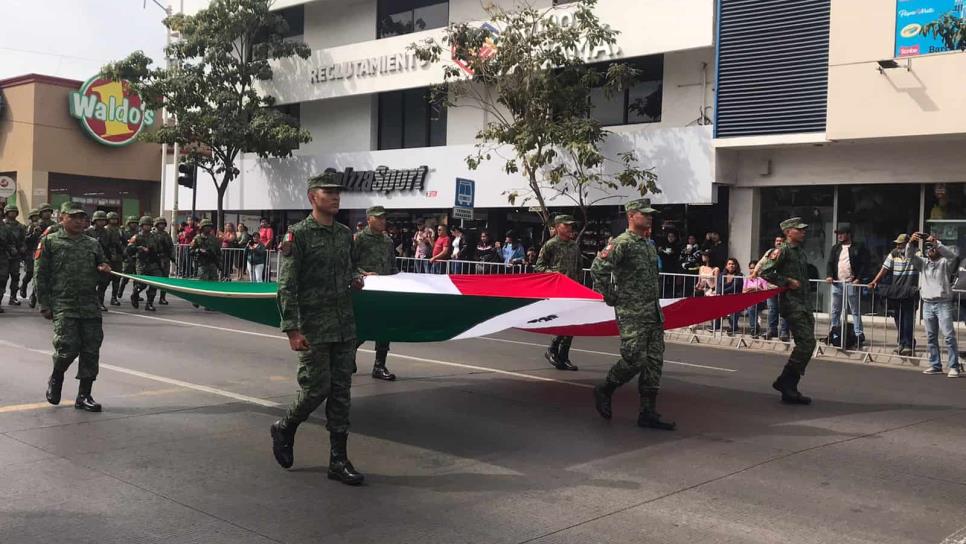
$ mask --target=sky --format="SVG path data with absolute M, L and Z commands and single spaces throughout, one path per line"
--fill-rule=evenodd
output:
M 96 74 L 103 65 L 113 60 L 118 60 L 139 49 L 157 62 L 162 62 L 166 31 L 161 22 L 165 15 L 163 10 L 151 0 L 0 0 L 0 79 L 31 73 L 85 80 Z

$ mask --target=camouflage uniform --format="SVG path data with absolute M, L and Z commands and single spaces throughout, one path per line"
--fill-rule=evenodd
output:
M 602 294 L 606 303 L 615 308 L 621 343 L 621 358 L 608 372 L 605 383 L 595 388 L 595 398 L 599 412 L 606 418 L 610 417 L 610 397 L 615 389 L 638 375 L 638 387 L 641 400 L 641 408 L 638 420 L 638 425 L 672 430 L 675 424 L 660 421 L 656 409 L 656 400 L 662 373 L 664 348 L 663 314 L 660 307 L 658 257 L 656 248 L 646 239 L 629 229 L 615 238 L 594 260 L 591 269 L 595 290 Z M 656 214 L 647 198 L 626 203 L 627 213 Z
M 581 267 L 581 257 L 579 245 L 573 240 L 564 240 L 556 236 L 547 241 L 541 249 L 534 267 L 537 272 L 557 272 L 565 275 L 575 281 L 580 281 Z M 569 358 L 569 353 L 573 338 L 572 336 L 558 336 L 553 339 L 545 356 L 552 365 L 562 370 L 579 370 L 576 366 L 572 364 Z M 565 224 L 575 225 L 576 221 L 569 215 L 558 215 L 554 220 L 554 225 Z
M 770 251 L 760 263 L 759 276 L 777 287 L 787 287 L 791 279 L 797 280 L 800 285 L 799 289 L 788 289 L 779 294 L 779 313 L 786 320 L 790 332 L 794 340 L 794 348 L 782 374 L 773 386 L 782 393 L 782 400 L 789 403 L 808 404 L 811 400 L 798 392 L 797 386 L 816 347 L 813 299 L 808 274 L 808 262 L 802 245 L 793 245 L 787 241 L 779 247 Z M 798 217 L 781 222 L 782 232 L 790 228 L 803 229 L 808 226 Z
M 34 276 L 34 263 L 33 254 L 39 242 L 42 231 L 39 225 L 39 211 L 35 209 L 30 209 L 28 216 L 29 223 L 26 227 L 25 245 L 26 253 L 24 260 L 24 273 L 21 279 L 19 292 L 20 298 L 28 298 L 27 292 L 27 288 Z
M 161 263 L 163 248 L 163 243 L 158 235 L 152 231 L 143 232 L 143 230 L 130 239 L 127 251 L 135 256 L 136 262 L 136 274 L 144 276 L 162 276 Z M 135 285 L 131 298 L 132 304 L 137 309 L 141 291 L 147 288 L 147 304 L 145 309 L 154 310 L 153 304 L 157 293 L 157 288 L 153 286 L 146 286 L 138 281 Z M 139 226 L 153 226 L 153 219 L 149 216 L 143 216 L 139 222 Z
M 205 219 L 200 222 L 199 227 L 203 230 L 192 241 L 190 248 L 192 255 L 197 266 L 197 270 L 196 277 L 203 280 L 212 281 L 218 281 L 220 276 L 219 271 L 221 267 L 221 249 L 219 240 L 213 235 L 204 233 L 204 227 L 208 227 L 213 226 L 212 221 Z
M 107 214 L 103 211 L 99 210 L 94 212 L 92 219 L 92 226 L 88 228 L 85 234 L 95 239 L 100 244 L 108 263 L 113 262 L 112 253 L 115 249 L 110 240 L 111 233 L 104 225 L 99 226 L 95 223 L 98 221 L 107 221 Z M 106 275 L 101 275 L 97 290 L 98 296 L 99 307 L 102 311 L 106 311 L 104 304 L 105 295 L 108 285 L 110 285 L 112 276 Z
M 48 203 L 42 203 L 38 209 L 39 218 L 36 224 L 36 242 L 32 243 L 28 248 L 29 253 L 27 256 L 31 263 L 31 272 L 34 273 L 35 264 L 33 251 L 37 248 L 42 237 L 55 225 L 59 226 L 51 219 L 50 215 L 53 211 L 52 206 Z M 29 305 L 32 309 L 36 306 L 37 298 L 36 289 L 37 289 L 35 280 L 29 298 Z M 22 283 L 25 287 L 26 282 Z
M 352 263 L 359 273 L 374 273 L 380 275 L 391 275 L 399 272 L 396 263 L 393 240 L 385 233 L 377 233 L 367 227 L 354 237 L 352 251 Z M 397 377 L 386 369 L 386 360 L 389 350 L 390 343 L 386 341 L 375 341 L 376 356 L 372 374 L 374 378 L 392 381 Z M 367 209 L 367 216 L 382 217 L 387 212 L 383 206 L 375 206 Z M 358 341 L 357 348 L 364 342 Z
M 272 425 L 273 452 L 278 463 L 287 469 L 292 464 L 295 429 L 325 401 L 326 426 L 330 433 L 330 457 L 328 477 L 350 485 L 361 484 L 365 476 L 355 471 L 347 456 L 351 379 L 355 368 L 356 332 L 351 291 L 351 283 L 361 276 L 352 264 L 353 235 L 348 227 L 335 221 L 330 225 L 319 224 L 311 215 L 304 220 L 290 227 L 281 246 L 282 264 L 278 285 L 278 298 L 282 331 L 299 331 L 308 343 L 308 350 L 299 352 L 298 376 L 299 392 L 284 418 Z M 341 188 L 331 173 L 309 179 L 308 189 L 329 191 Z
M 175 252 L 173 239 L 167 230 L 163 230 L 157 227 L 162 224 L 167 225 L 166 220 L 162 217 L 157 217 L 154 221 L 155 228 L 152 232 L 159 237 L 161 244 L 160 265 L 161 277 L 170 277 L 170 272 L 171 264 L 175 263 Z M 166 297 L 166 291 L 162 289 L 160 293 L 159 303 L 163 304 L 167 304 Z
M 17 252 L 16 243 L 11 232 L 0 226 L 0 278 L 7 278 L 9 275 L 9 265 L 12 260 L 12 256 Z M 0 313 L 5 312 L 0 306 Z M 0 298 L 2 298 L 2 290 L 0 290 Z
M 20 211 L 15 204 L 7 204 L 4 209 L 3 223 L 0 227 L 8 231 L 16 249 L 8 253 L 8 271 L 0 280 L 0 299 L 6 290 L 8 278 L 10 283 L 9 296 L 9 304 L 14 305 L 21 305 L 17 299 L 20 283 L 21 264 L 26 256 L 26 237 L 27 231 L 26 227 L 14 218 L 7 216 L 8 213 Z
M 122 271 L 125 257 L 125 250 L 128 240 L 124 238 L 123 233 L 119 224 L 120 216 L 117 212 L 111 212 L 107 213 L 108 223 L 106 227 L 109 233 L 107 238 L 112 246 L 112 250 L 108 256 L 112 270 Z M 120 289 L 121 277 L 112 274 L 111 279 L 111 305 L 119 305 Z M 118 223 L 113 223 L 110 221 L 118 221 Z
M 132 238 L 138 234 L 140 229 L 138 227 L 139 219 L 135 216 L 127 216 L 124 228 L 119 231 L 121 243 L 124 248 L 124 258 L 122 268 L 123 274 L 136 274 L 136 255 L 127 249 Z M 121 279 L 117 295 L 119 299 L 122 297 L 127 284 L 130 280 L 126 277 Z
M 80 381 L 79 395 L 74 407 L 91 411 L 100 411 L 100 407 L 90 397 L 92 385 L 98 374 L 99 350 L 103 339 L 102 320 L 97 301 L 97 288 L 101 275 L 95 268 L 107 261 L 101 246 L 93 239 L 82 234 L 71 236 L 64 228 L 43 237 L 35 253 L 37 294 L 41 309 L 52 313 L 53 324 L 54 370 L 49 383 L 47 398 L 53 404 L 58 404 L 64 374 L 76 357 L 79 361 L 77 377 Z M 62 206 L 62 213 L 69 215 L 84 214 L 83 208 L 69 201 Z

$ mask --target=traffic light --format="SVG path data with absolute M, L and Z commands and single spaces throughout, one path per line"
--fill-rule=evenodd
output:
M 190 188 L 194 188 L 196 180 L 196 167 L 194 164 L 186 163 L 180 163 L 178 166 L 178 184 Z

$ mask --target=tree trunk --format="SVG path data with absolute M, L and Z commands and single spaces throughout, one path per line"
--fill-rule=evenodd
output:
M 223 232 L 224 226 L 224 217 L 223 200 L 228 187 L 232 179 L 230 173 L 226 172 L 220 184 L 216 185 L 217 193 L 217 203 L 216 226 L 218 232 Z

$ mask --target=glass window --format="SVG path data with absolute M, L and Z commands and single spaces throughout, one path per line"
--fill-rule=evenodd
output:
M 762 188 L 760 194 L 760 236 L 758 257 L 773 246 L 775 237 L 782 235 L 778 224 L 791 217 L 802 217 L 809 227 L 805 245 L 805 250 L 810 266 L 810 275 L 818 279 L 820 274 L 824 274 L 824 268 L 828 253 L 835 240 L 833 221 L 834 195 L 835 186 L 799 186 L 795 187 L 776 187 Z
M 591 94 L 591 117 L 606 126 L 642 123 L 660 122 L 663 98 L 663 55 L 657 55 L 625 61 L 640 72 L 636 80 L 630 87 L 618 91 L 611 97 L 606 97 L 602 89 L 592 89 Z M 608 65 L 602 65 L 599 70 L 607 71 Z
M 379 149 L 415 148 L 446 145 L 446 107 L 431 102 L 431 92 L 428 88 L 410 89 L 410 90 L 381 93 L 378 100 Z
M 441 2 L 437 0 L 379 0 L 377 11 L 377 38 L 384 38 L 412 33 L 435 28 L 445 27 L 449 21 L 449 10 L 448 1 Z
M 430 137 L 429 146 L 446 146 L 447 112 L 446 107 L 438 102 L 430 103 Z
M 603 125 L 618 125 L 625 124 L 624 108 L 625 104 L 625 93 L 619 91 L 608 98 L 603 88 L 596 88 L 591 90 L 592 118 L 596 120 Z
M 379 149 L 397 149 L 402 148 L 403 117 L 402 98 L 402 93 L 383 93 L 379 95 L 378 105 L 379 121 Z
M 304 34 L 304 4 L 280 10 L 275 13 L 283 17 L 288 25 L 288 32 L 285 33 L 284 37 L 300 36 Z
M 383 38 L 413 33 L 413 15 L 412 11 L 405 11 L 403 12 L 384 15 L 379 18 L 378 38 Z
M 418 8 L 413 10 L 413 24 L 415 32 L 436 28 L 444 27 L 449 23 L 448 3 L 444 2 Z
M 892 184 L 888 185 L 855 185 L 838 187 L 839 195 L 837 223 L 845 222 L 850 223 L 854 240 L 864 245 L 870 251 L 871 267 L 877 271 L 887 255 L 895 246 L 893 242 L 899 234 L 915 232 L 918 228 L 920 189 L 918 184 Z M 828 241 L 829 250 L 835 242 L 834 238 Z
M 966 184 L 960 183 L 925 184 L 924 230 L 929 233 L 934 233 L 945 243 L 960 245 L 966 235 Z
M 403 92 L 404 131 L 403 148 L 426 147 L 428 140 L 428 113 L 429 105 L 426 99 L 426 93 L 424 89 L 411 89 Z
M 627 119 L 628 124 L 660 122 L 662 110 L 663 86 L 661 81 L 644 81 L 636 84 L 628 90 Z

